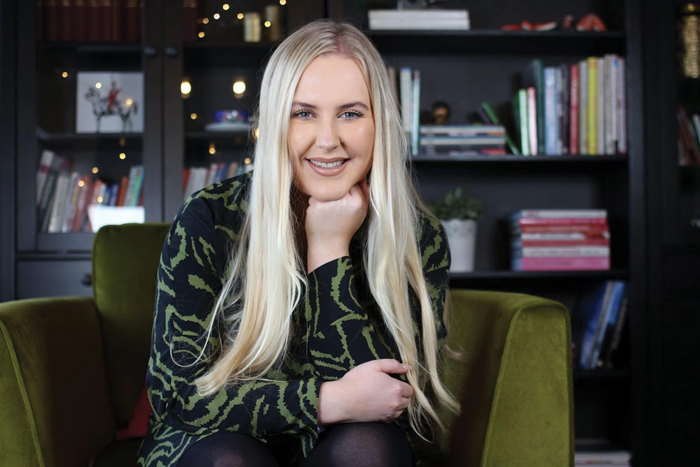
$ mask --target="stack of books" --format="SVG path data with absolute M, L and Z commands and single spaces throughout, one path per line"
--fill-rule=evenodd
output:
M 521 151 L 525 155 L 610 155 L 627 153 L 627 131 L 625 69 L 625 58 L 613 54 L 609 54 L 602 57 L 589 57 L 576 63 L 551 66 L 544 66 L 541 59 L 534 59 L 521 74 L 521 87 L 512 99 L 514 119 Z
M 470 25 L 468 10 L 449 10 L 427 9 L 412 9 L 408 10 L 370 10 L 368 14 L 370 30 L 470 30 Z
M 573 314 L 573 353 L 576 366 L 581 369 L 612 368 L 612 357 L 619 344 L 627 310 L 627 282 L 616 280 L 610 280 L 591 288 L 583 293 Z
M 420 130 L 420 149 L 428 155 L 447 155 L 451 156 L 470 155 L 501 155 L 506 154 L 506 134 L 503 125 L 421 125 Z
M 511 268 L 516 271 L 573 270 L 610 270 L 610 237 L 606 210 L 592 209 L 578 209 L 552 210 L 545 209 L 541 210 L 521 210 L 514 213 L 508 218 L 511 235 Z

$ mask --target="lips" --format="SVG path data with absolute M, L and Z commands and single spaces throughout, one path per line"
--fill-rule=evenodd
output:
M 349 159 L 342 158 L 326 159 L 313 159 L 309 158 L 304 160 L 309 164 L 309 167 L 317 173 L 324 176 L 331 176 L 336 175 L 341 172 L 345 168 L 346 164 Z

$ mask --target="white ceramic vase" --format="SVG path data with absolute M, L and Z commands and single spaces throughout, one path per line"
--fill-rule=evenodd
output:
M 470 272 L 474 270 L 474 257 L 476 241 L 476 234 L 477 222 L 473 220 L 449 219 L 451 220 L 441 220 L 447 234 L 451 255 L 451 261 L 450 272 Z

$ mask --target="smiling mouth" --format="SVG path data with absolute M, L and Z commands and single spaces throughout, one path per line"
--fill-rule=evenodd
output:
M 311 159 L 307 159 L 309 162 L 315 166 L 328 169 L 340 167 L 342 165 L 348 160 L 344 159 L 331 162 L 324 162 Z

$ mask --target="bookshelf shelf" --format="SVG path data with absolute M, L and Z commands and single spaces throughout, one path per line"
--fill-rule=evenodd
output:
M 142 50 L 141 44 L 137 43 L 107 42 L 95 42 L 51 41 L 46 41 L 38 44 L 39 49 L 50 53 L 55 52 L 95 53 L 118 54 L 140 54 Z
M 599 51 L 625 53 L 625 34 L 619 31 L 601 32 L 553 31 L 510 31 L 488 30 L 450 31 L 413 31 L 375 30 L 368 31 L 368 35 L 383 51 L 391 53 L 405 53 L 428 52 L 432 54 L 475 53 L 514 55 L 520 54 L 533 55 L 569 55 L 577 53 L 595 54 Z
M 461 281 L 482 281 L 505 280 L 530 280 L 539 281 L 544 279 L 548 280 L 592 279 L 608 280 L 619 279 L 627 279 L 629 275 L 628 271 L 624 269 L 611 269 L 613 270 L 585 271 L 514 271 L 508 270 L 486 271 L 480 271 L 461 273 L 450 273 L 450 281 L 460 282 Z
M 521 164 L 612 164 L 617 165 L 628 163 L 628 157 L 624 155 L 601 155 L 567 156 L 563 155 L 557 156 L 551 156 L 541 155 L 533 156 L 511 155 L 503 155 L 491 156 L 485 155 L 463 156 L 420 155 L 411 159 L 414 162 L 422 164 L 439 163 L 444 163 L 449 164 L 454 163 L 483 164 L 498 163 Z
M 115 133 L 89 134 L 67 133 L 51 133 L 39 128 L 37 131 L 37 135 L 40 141 L 47 144 L 62 144 L 85 143 L 89 143 L 108 142 L 110 141 L 119 142 L 122 138 L 128 142 L 140 142 L 143 137 L 143 133 Z

